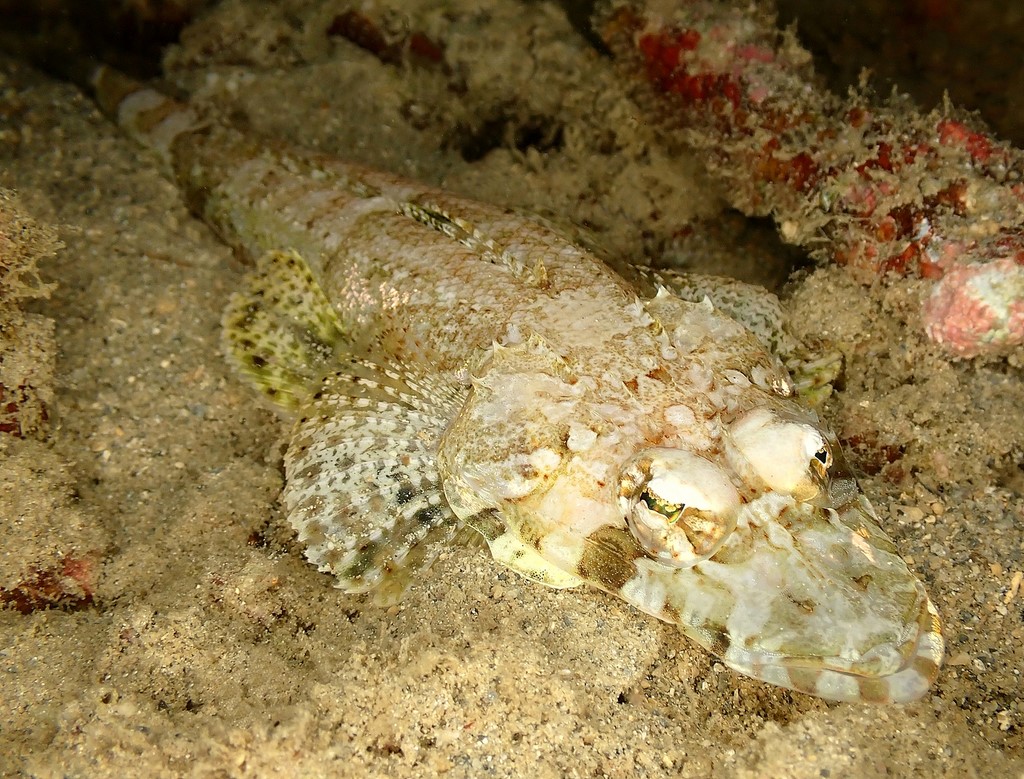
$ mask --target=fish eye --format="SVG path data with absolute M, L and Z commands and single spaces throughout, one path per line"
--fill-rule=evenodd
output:
M 635 539 L 651 558 L 675 567 L 689 567 L 714 555 L 735 527 L 740 503 L 739 495 L 727 475 L 711 462 L 689 452 L 664 448 L 647 449 L 633 458 L 623 469 L 619 486 L 619 501 L 629 528 Z
M 757 410 L 744 415 L 731 425 L 729 439 L 729 455 L 737 471 L 775 491 L 790 494 L 799 500 L 810 500 L 827 490 L 834 458 L 830 442 L 818 428 L 804 421 L 793 421 L 764 410 Z
M 828 474 L 833 462 L 833 457 L 830 446 L 827 441 L 823 439 L 820 447 L 814 453 L 809 463 L 810 467 L 820 480 L 824 481 L 828 479 Z
M 684 504 L 667 502 L 655 494 L 652 494 L 649 489 L 644 489 L 640 495 L 639 500 L 645 504 L 649 510 L 662 514 L 666 519 L 669 524 L 673 524 L 679 519 L 683 512 L 687 508 Z

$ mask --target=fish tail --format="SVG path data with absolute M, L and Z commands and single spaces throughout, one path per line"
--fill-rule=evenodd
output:
M 51 40 L 0 29 L 0 49 L 23 58 L 50 75 L 74 84 L 90 96 L 104 114 L 140 145 L 155 152 L 167 167 L 173 168 L 173 146 L 176 140 L 206 126 L 188 103 L 175 99 L 111 66 L 83 53 L 57 46 Z
M 173 163 L 173 145 L 177 139 L 198 129 L 201 125 L 196 113 L 188 104 L 173 98 L 105 64 L 93 63 L 88 69 L 83 85 L 89 89 L 102 112 L 121 127 L 123 131 L 141 145 L 153 151 L 169 166 Z M 83 81 L 80 74 L 76 81 Z

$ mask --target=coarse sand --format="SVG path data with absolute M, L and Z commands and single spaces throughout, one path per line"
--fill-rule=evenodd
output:
M 0 774 L 46 777 L 446 776 L 457 777 L 901 777 L 1022 775 L 1024 628 L 1024 392 L 1020 360 L 950 363 L 919 332 L 920 281 L 862 287 L 833 266 L 801 271 L 783 288 L 793 258 L 768 231 L 729 214 L 698 161 L 657 134 L 629 97 L 624 80 L 551 3 L 508 0 L 383 0 L 363 5 L 391 38 L 429 42 L 382 58 L 338 34 L 337 18 L 352 5 L 334 0 L 227 0 L 193 22 L 165 57 L 166 80 L 212 115 L 246 123 L 255 131 L 428 181 L 472 197 L 527 210 L 573 230 L 608 255 L 733 274 L 782 289 L 795 331 L 839 345 L 847 361 L 843 382 L 823 412 L 844 441 L 888 532 L 922 578 L 946 623 L 947 662 L 930 695 L 904 708 L 832 704 L 742 678 L 664 625 L 595 590 L 547 590 L 495 565 L 481 547 L 453 547 L 395 607 L 339 592 L 304 560 L 278 504 L 285 426 L 228 370 L 219 350 L 219 313 L 245 268 L 186 207 L 151 157 L 135 148 L 73 87 L 0 56 L 0 187 L 17 193 L 0 210 L 23 226 L 11 238 L 55 285 L 49 298 L 20 301 L 28 316 L 5 312 L 8 330 L 53 320 L 55 359 L 46 435 L 0 436 L 0 593 L 34 575 L 42 593 L 63 592 L 55 609 L 10 601 L 0 612 Z

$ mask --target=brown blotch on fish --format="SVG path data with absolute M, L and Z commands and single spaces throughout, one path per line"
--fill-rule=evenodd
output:
M 708 650 L 713 654 L 719 657 L 724 656 L 731 644 L 729 637 L 724 627 L 711 629 L 711 641 L 707 646 Z
M 888 702 L 890 698 L 890 693 L 888 684 L 884 679 L 865 677 L 861 677 L 857 679 L 860 695 L 860 700 L 867 703 L 877 703 L 879 704 Z
M 940 666 L 930 658 L 920 656 L 916 656 L 912 661 L 911 666 L 915 672 L 925 679 L 933 679 L 937 676 Z
M 169 117 L 180 113 L 181 108 L 177 103 L 171 100 L 164 100 L 164 101 L 149 109 L 137 112 L 136 116 L 135 123 L 138 128 L 144 132 L 150 132 L 157 127 Z
M 787 669 L 793 689 L 811 694 L 815 694 L 818 682 L 821 676 L 821 670 L 816 668 L 809 668 L 791 667 Z
M 587 580 L 600 583 L 604 588 L 613 591 L 619 590 L 638 573 L 634 560 L 647 557 L 634 539 L 625 529 L 603 526 L 588 536 L 582 557 L 577 566 L 577 574 Z
M 854 584 L 863 591 L 867 591 L 874 578 L 869 574 L 865 574 L 852 580 Z

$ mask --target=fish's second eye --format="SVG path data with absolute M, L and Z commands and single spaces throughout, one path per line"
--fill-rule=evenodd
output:
M 752 484 L 773 491 L 790 495 L 801 501 L 810 501 L 827 494 L 833 459 L 831 446 L 823 432 L 808 421 L 790 419 L 768 410 L 749 411 L 730 425 L 727 444 L 731 465 Z
M 814 453 L 809 463 L 811 468 L 814 473 L 820 480 L 824 481 L 828 478 L 828 474 L 833 462 L 833 458 L 831 450 L 827 442 L 823 441 L 820 447 Z
M 740 500 L 737 492 L 724 472 L 707 460 L 689 452 L 664 448 L 654 448 L 642 452 L 631 460 L 622 471 L 619 487 L 619 500 L 628 526 L 635 539 L 650 557 L 660 562 L 677 567 L 689 567 L 712 556 L 722 545 L 735 527 Z

